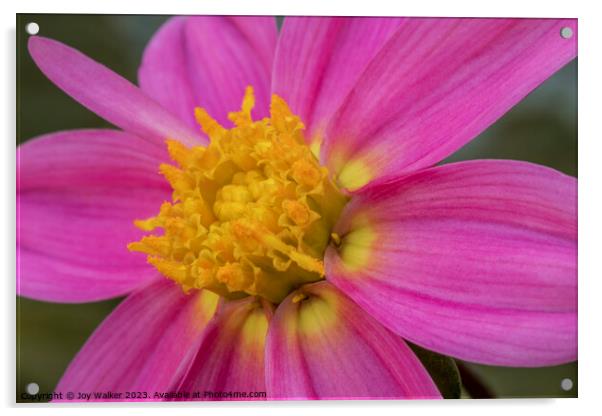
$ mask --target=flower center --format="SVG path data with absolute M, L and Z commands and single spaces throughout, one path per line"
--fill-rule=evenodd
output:
M 147 253 L 149 262 L 162 274 L 180 284 L 185 291 L 204 288 L 229 298 L 257 295 L 275 303 L 282 301 L 286 295 L 303 284 L 324 279 L 323 255 L 330 238 L 331 230 L 347 200 L 330 179 L 326 168 L 321 166 L 305 142 L 303 132 L 304 126 L 299 117 L 293 115 L 285 101 L 276 95 L 272 96 L 269 118 L 253 122 L 251 111 L 254 106 L 253 90 L 248 86 L 240 111 L 228 114 L 235 127 L 226 130 L 203 109 L 195 109 L 196 119 L 210 139 L 209 146 L 188 148 L 174 140 L 167 140 L 169 155 L 178 165 L 161 164 L 160 170 L 173 189 L 172 202 L 163 202 L 157 215 L 148 219 L 135 221 L 135 225 L 144 231 L 163 230 L 162 235 L 148 235 L 128 245 L 129 250 Z

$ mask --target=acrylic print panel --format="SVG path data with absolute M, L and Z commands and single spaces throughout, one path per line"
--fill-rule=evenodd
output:
M 17 117 L 17 402 L 105 401 L 577 397 L 576 106 L 577 21 L 573 19 L 349 18 L 311 17 L 44 15 L 20 14 L 17 19 L 18 84 Z

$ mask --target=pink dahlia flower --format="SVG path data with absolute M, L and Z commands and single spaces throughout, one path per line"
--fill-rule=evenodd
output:
M 81 349 L 64 374 L 55 391 L 147 392 L 137 399 L 156 399 L 153 392 L 233 391 L 266 393 L 268 398 L 439 398 L 440 391 L 404 339 L 441 354 L 479 363 L 512 366 L 547 366 L 576 360 L 576 180 L 552 169 L 520 161 L 482 160 L 433 166 L 472 139 L 576 55 L 576 24 L 574 20 L 532 19 L 332 18 L 286 18 L 279 34 L 272 17 L 178 17 L 168 20 L 145 49 L 137 87 L 69 46 L 41 37 L 30 37 L 28 50 L 41 71 L 63 91 L 122 130 L 78 130 L 48 134 L 18 147 L 18 294 L 50 302 L 87 302 L 127 295 Z M 575 35 L 567 40 L 559 34 L 567 26 Z

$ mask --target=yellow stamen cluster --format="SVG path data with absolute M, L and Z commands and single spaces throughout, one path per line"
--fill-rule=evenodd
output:
M 269 118 L 253 122 L 250 112 L 254 106 L 253 89 L 247 87 L 241 111 L 228 114 L 235 127 L 226 129 L 199 107 L 195 112 L 196 119 L 210 139 L 209 146 L 188 148 L 175 140 L 167 140 L 169 155 L 178 165 L 161 164 L 160 170 L 173 188 L 173 201 L 163 203 L 157 216 L 144 220 L 135 221 L 136 226 L 146 231 L 163 230 L 162 235 L 149 235 L 127 246 L 130 250 L 146 253 L 149 261 L 159 272 L 180 284 L 186 290 L 206 288 L 231 299 L 256 294 L 276 303 L 300 285 L 323 279 L 325 273 L 322 258 L 334 223 L 346 201 L 329 178 L 326 168 L 321 167 L 304 140 L 302 121 L 290 111 L 285 101 L 276 95 L 272 97 Z

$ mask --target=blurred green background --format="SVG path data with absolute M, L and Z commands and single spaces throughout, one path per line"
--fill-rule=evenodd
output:
M 167 16 L 19 14 L 17 20 L 17 143 L 22 143 L 38 135 L 65 129 L 106 127 L 110 125 L 74 101 L 47 80 L 36 67 L 27 53 L 25 25 L 31 21 L 40 25 L 40 34 L 65 42 L 104 64 L 131 81 L 136 82 L 136 73 L 145 45 Z M 481 158 L 500 158 L 524 160 L 549 166 L 577 177 L 577 64 L 576 59 L 558 72 L 486 131 L 451 157 L 445 162 Z M 70 361 L 99 323 L 119 303 L 120 299 L 80 305 L 53 304 L 18 298 L 17 303 L 17 399 L 23 393 L 28 382 L 36 382 L 40 387 L 40 392 L 51 392 Z M 475 397 L 577 397 L 577 363 L 554 367 L 533 369 L 496 367 L 459 363 L 465 384 L 464 395 Z M 563 378 L 570 378 L 574 384 L 571 390 L 565 391 L 560 387 Z

